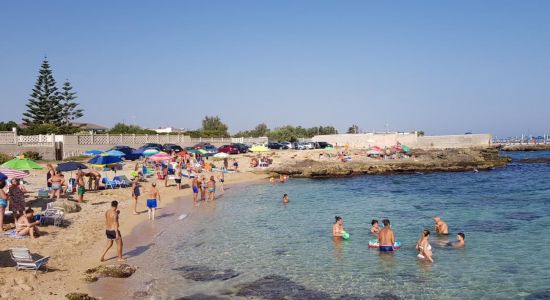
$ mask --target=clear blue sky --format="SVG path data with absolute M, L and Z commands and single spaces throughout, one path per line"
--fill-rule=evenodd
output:
M 43 56 L 47 54 L 59 84 L 67 77 L 71 80 L 86 114 L 83 120 L 110 126 L 119 121 L 150 127 L 167 126 L 198 128 L 204 115 L 219 115 L 229 126 L 231 132 L 251 128 L 262 121 L 273 127 L 289 124 L 306 126 L 333 125 L 342 131 L 355 122 L 364 130 L 403 130 L 421 129 L 430 134 L 489 132 L 497 135 L 536 134 L 550 133 L 550 1 L 281 1 L 200 1 L 3 1 L 0 10 L 0 120 L 20 120 Z

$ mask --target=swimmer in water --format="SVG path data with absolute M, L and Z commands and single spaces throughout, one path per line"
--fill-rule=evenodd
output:
M 448 247 L 457 248 L 461 248 L 465 247 L 465 235 L 463 232 L 459 232 L 456 237 L 456 241 L 452 242 L 448 242 L 447 245 Z
M 417 241 L 416 246 L 416 250 L 420 253 L 418 253 L 417 257 L 422 260 L 427 260 L 431 262 L 433 262 L 432 255 L 432 248 L 429 242 L 430 231 L 426 229 L 424 231 L 423 229 L 420 239 Z
M 371 222 L 371 227 L 370 232 L 377 236 L 379 236 L 378 235 L 380 231 L 378 220 L 374 219 Z
M 394 233 L 391 229 L 390 222 L 388 219 L 384 219 L 383 222 L 384 228 L 380 230 L 378 235 L 379 239 L 379 251 L 382 252 L 391 252 L 393 251 L 393 247 L 395 243 L 395 237 Z
M 333 229 L 332 231 L 333 237 L 343 237 L 342 231 L 344 231 L 343 225 L 343 221 L 342 217 L 338 216 L 335 216 L 335 224 L 333 225 Z
M 443 235 L 449 235 L 448 226 L 439 216 L 435 216 L 437 217 L 434 217 L 435 229 L 436 233 Z
M 283 203 L 285 204 L 289 203 L 289 199 L 288 194 L 284 194 L 282 200 Z

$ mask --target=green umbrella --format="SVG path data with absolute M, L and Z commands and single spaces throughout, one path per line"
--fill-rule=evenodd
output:
M 18 170 L 40 170 L 43 168 L 42 167 L 32 160 L 28 158 L 15 158 L 2 164 L 2 167 L 10 168 Z
M 406 145 L 401 145 L 402 148 L 404 152 L 409 152 L 410 151 L 410 147 Z

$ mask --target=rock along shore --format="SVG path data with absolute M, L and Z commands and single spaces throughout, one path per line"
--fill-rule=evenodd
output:
M 490 148 L 486 149 L 456 149 L 434 150 L 413 150 L 410 158 L 398 160 L 380 160 L 363 157 L 362 159 L 359 155 L 353 155 L 353 160 L 345 163 L 333 160 L 326 161 L 309 159 L 295 161 L 270 168 L 266 171 L 274 173 L 290 175 L 294 177 L 311 178 L 343 177 L 356 175 L 429 172 L 453 172 L 479 170 L 487 170 L 504 166 L 510 161 L 510 158 L 499 156 L 497 148 Z
M 510 145 L 502 146 L 501 150 L 504 151 L 543 151 L 550 150 L 550 144 L 524 144 L 520 145 Z

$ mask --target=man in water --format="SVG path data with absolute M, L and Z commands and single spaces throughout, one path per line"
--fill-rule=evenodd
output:
M 147 206 L 148 208 L 148 216 L 149 220 L 154 220 L 155 218 L 155 211 L 157 207 L 157 201 L 160 202 L 160 194 L 157 188 L 156 187 L 156 183 L 153 182 L 151 185 L 151 189 L 148 194 Z
M 461 248 L 465 247 L 465 235 L 463 232 L 459 232 L 456 237 L 456 241 L 447 243 L 447 246 L 454 248 Z
M 434 217 L 435 229 L 436 233 L 443 235 L 447 235 L 449 234 L 448 230 L 448 226 L 439 216 L 435 216 L 437 217 Z
M 288 204 L 289 203 L 289 199 L 288 194 L 284 194 L 282 200 L 282 201 L 284 204 Z
M 380 230 L 378 235 L 379 243 L 379 251 L 382 252 L 389 252 L 393 251 L 393 246 L 395 243 L 395 238 L 394 233 L 391 229 L 390 226 L 390 222 L 388 219 L 384 219 L 383 222 L 384 228 Z
M 122 256 L 123 248 L 123 244 L 121 236 L 119 229 L 119 217 L 118 202 L 113 200 L 111 203 L 111 208 L 105 213 L 106 223 L 106 236 L 108 241 L 100 260 L 101 262 L 105 261 L 104 257 L 107 252 L 112 246 L 114 241 L 116 241 L 117 247 L 117 253 L 118 259 L 116 260 L 120 262 L 124 261 Z

